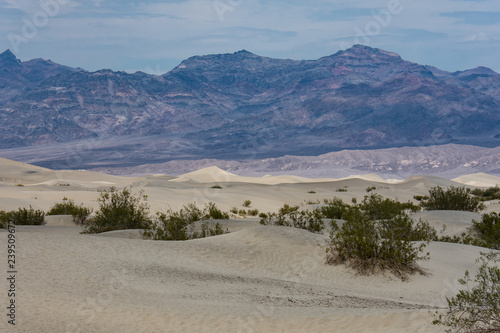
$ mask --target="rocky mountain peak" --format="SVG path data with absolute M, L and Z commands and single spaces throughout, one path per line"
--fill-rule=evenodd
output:
M 22 62 L 20 60 L 16 58 L 16 56 L 9 50 L 11 49 L 7 49 L 7 50 L 0 54 L 0 66 L 4 67 L 5 66 L 14 65 L 18 65 Z

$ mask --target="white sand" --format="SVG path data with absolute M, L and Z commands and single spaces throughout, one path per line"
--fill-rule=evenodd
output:
M 138 238 L 137 231 L 124 231 L 95 235 L 82 235 L 66 216 L 47 218 L 47 225 L 40 227 L 17 227 L 18 324 L 13 331 L 1 315 L 0 332 L 35 332 L 42 333 L 73 332 L 444 332 L 442 328 L 432 326 L 432 312 L 446 305 L 445 297 L 457 294 L 457 281 L 467 269 L 474 271 L 477 266 L 475 260 L 483 249 L 455 244 L 433 243 L 429 246 L 431 260 L 420 264 L 429 276 L 414 275 L 407 283 L 390 276 L 358 276 L 341 266 L 324 265 L 326 235 L 319 235 L 296 229 L 259 226 L 258 219 L 234 220 L 224 222 L 231 233 L 211 238 L 181 242 L 144 241 Z M 183 205 L 195 201 L 201 205 L 211 201 L 226 211 L 233 206 L 241 208 L 244 200 L 252 200 L 251 207 L 264 211 L 275 211 L 284 203 L 297 204 L 337 196 L 349 203 L 353 197 L 361 201 L 368 186 L 376 186 L 375 192 L 389 197 L 410 200 L 417 194 L 424 195 L 431 186 L 457 183 L 440 178 L 421 176 L 397 183 L 385 182 L 375 177 L 358 177 L 340 180 L 304 180 L 297 177 L 265 177 L 257 179 L 235 176 L 213 168 L 174 178 L 160 175 L 129 178 L 116 177 L 81 171 L 53 171 L 0 159 L 0 209 L 14 209 L 27 205 L 46 210 L 64 196 L 93 207 L 97 207 L 98 190 L 114 185 L 118 187 L 133 185 L 134 194 L 143 189 L 153 212 L 170 208 L 177 209 Z M 453 212 L 425 212 L 418 215 L 436 225 L 447 224 L 450 232 L 460 232 L 478 215 Z M 0 257 L 0 279 L 6 274 L 6 251 L 3 245 Z M 0 285 L 0 304 L 6 304 L 6 282 Z M 0 232 L 1 243 L 5 245 L 7 233 Z M 211 189 L 216 183 L 224 189 Z M 348 192 L 336 192 L 342 188 Z

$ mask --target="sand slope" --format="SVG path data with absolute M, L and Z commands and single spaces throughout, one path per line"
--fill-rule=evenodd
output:
M 242 332 L 251 328 L 257 332 L 438 332 L 443 331 L 430 325 L 429 312 L 444 305 L 444 297 L 456 293 L 456 280 L 466 269 L 475 270 L 474 260 L 479 254 L 479 248 L 448 244 L 434 244 L 430 247 L 432 259 L 422 265 L 430 276 L 414 276 L 410 282 L 402 282 L 389 276 L 360 277 L 340 266 L 336 267 L 324 265 L 321 245 L 326 237 L 295 229 L 258 226 L 214 238 L 184 242 L 158 242 L 79 234 L 79 227 L 18 227 L 20 287 L 19 325 L 17 332 L 163 332 Z
M 47 225 L 40 227 L 17 227 L 19 324 L 14 331 L 0 320 L 1 332 L 262 332 L 441 332 L 445 330 L 432 326 L 430 313 L 445 306 L 445 297 L 457 294 L 457 281 L 467 269 L 474 272 L 480 248 L 453 244 L 433 243 L 429 246 L 432 260 L 421 263 L 428 276 L 414 276 L 407 283 L 390 276 L 358 276 L 341 266 L 333 267 L 324 264 L 326 236 L 295 229 L 259 226 L 258 219 L 233 219 L 223 223 L 232 233 L 211 238 L 184 242 L 156 242 L 139 239 L 138 231 L 122 231 L 96 235 L 81 235 L 68 216 L 47 217 Z M 28 205 L 47 210 L 64 196 L 97 209 L 98 190 L 116 186 L 120 188 L 131 185 L 134 193 L 145 195 L 152 212 L 178 208 L 194 201 L 200 206 L 212 201 L 225 210 L 235 207 L 241 209 L 244 200 L 251 200 L 251 208 L 264 212 L 275 211 L 285 203 L 301 205 L 305 209 L 311 209 L 318 199 L 338 197 L 349 203 L 354 198 L 360 202 L 370 186 L 376 188 L 371 192 L 405 201 L 427 193 L 431 186 L 461 185 L 458 181 L 495 181 L 482 174 L 453 180 L 417 175 L 401 182 L 387 181 L 373 175 L 336 179 L 306 179 L 286 176 L 240 177 L 216 168 L 211 168 L 177 177 L 150 175 L 132 178 L 111 176 L 84 171 L 54 171 L 11 161 L 0 159 L 0 209 L 9 210 Z M 448 233 L 456 234 L 466 229 L 479 214 L 443 211 L 418 213 L 415 217 L 425 219 L 438 228 L 446 223 Z M 6 303 L 6 283 L 0 285 L 0 303 Z M 0 255 L 0 267 L 5 271 L 7 255 Z M 5 244 L 7 235 L 4 230 L 0 234 L 0 244 Z M 217 183 L 222 189 L 211 188 Z

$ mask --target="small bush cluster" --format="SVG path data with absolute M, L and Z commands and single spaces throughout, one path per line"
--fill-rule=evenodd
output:
M 496 252 L 486 254 L 482 253 L 480 259 L 481 265 L 473 280 L 467 270 L 464 277 L 458 281 L 465 289 L 460 291 L 457 295 L 451 298 L 447 298 L 448 308 L 446 314 L 436 313 L 436 318 L 433 323 L 439 325 L 450 327 L 446 332 L 469 333 L 477 333 L 500 332 L 500 268 L 494 264 L 500 262 L 500 253 Z
M 278 213 L 272 213 L 262 214 L 260 224 L 265 225 L 271 225 L 291 227 L 299 228 L 313 232 L 320 232 L 324 230 L 325 226 L 322 219 L 323 217 L 319 210 L 315 210 L 311 212 L 307 210 L 299 210 L 299 206 L 291 206 L 286 204 L 281 208 L 279 209 Z
M 131 229 L 144 229 L 150 224 L 151 220 L 149 216 L 149 207 L 146 203 L 141 203 L 139 197 L 134 196 L 131 192 L 131 188 L 126 188 L 119 192 L 114 186 L 107 190 L 102 190 L 98 199 L 100 207 L 93 218 L 89 219 L 85 225 L 83 233 L 99 233 L 116 230 Z
M 464 211 L 477 212 L 485 208 L 484 205 L 479 198 L 471 194 L 470 190 L 463 187 L 457 187 L 451 186 L 445 190 L 439 186 L 431 189 L 429 191 L 428 199 L 423 198 L 420 205 L 427 210 L 453 210 Z
M 341 199 L 337 198 L 332 198 L 334 199 L 324 199 L 324 204 L 320 209 L 321 213 L 324 218 L 335 219 L 342 219 L 344 214 L 349 208 L 350 206 L 344 203 Z
M 471 228 L 460 236 L 456 236 L 452 237 L 448 236 L 443 236 L 438 239 L 438 241 L 464 244 L 478 246 L 493 249 L 500 250 L 500 215 L 497 213 L 487 213 L 482 215 L 481 221 L 473 220 Z
M 372 194 L 369 196 L 365 196 L 363 201 L 359 206 L 360 209 L 374 219 L 389 219 L 397 216 L 401 214 L 406 211 L 416 212 L 421 210 L 420 207 L 410 202 L 403 203 L 396 200 L 385 198 L 378 194 Z
M 482 201 L 496 200 L 500 199 L 500 188 L 498 185 L 494 187 L 490 187 L 487 189 L 482 189 L 476 188 L 478 189 L 473 189 L 470 193 L 476 196 Z
M 204 210 L 199 209 L 194 203 L 182 207 L 180 211 L 176 212 L 170 210 L 166 213 L 157 213 L 155 218 L 149 223 L 143 232 L 143 238 L 155 240 L 184 240 L 207 237 L 217 235 L 226 233 L 219 222 L 214 222 L 213 219 L 228 219 L 228 214 L 222 212 L 216 207 L 214 203 L 210 203 L 206 205 Z M 195 230 L 194 221 L 205 221 L 201 226 L 200 232 Z
M 54 204 L 51 208 L 47 213 L 47 215 L 72 215 L 74 222 L 78 224 L 82 225 L 86 223 L 87 219 L 92 212 L 92 209 L 83 206 L 83 204 L 79 205 L 76 205 L 73 200 L 64 197 L 63 202 Z
M 0 224 L 2 228 L 6 227 L 9 220 L 13 220 L 16 225 L 42 225 L 44 222 L 45 212 L 41 210 L 35 210 L 31 206 L 28 208 L 20 208 L 16 211 L 12 211 L 6 212 L 4 211 L 0 211 Z
M 349 208 L 344 214 L 344 222 L 340 227 L 335 220 L 331 222 L 332 229 L 330 237 L 330 245 L 327 252 L 327 264 L 345 264 L 355 270 L 360 274 L 372 274 L 388 270 L 403 280 L 407 279 L 408 275 L 414 274 L 418 272 L 424 274 L 416 262 L 429 258 L 427 254 L 423 253 L 425 247 L 438 233 L 426 222 L 420 221 L 416 223 L 405 213 L 398 214 L 385 219 L 379 220 L 373 217 L 369 211 L 364 211 L 361 206 Z M 425 241 L 420 244 L 415 244 L 414 241 Z

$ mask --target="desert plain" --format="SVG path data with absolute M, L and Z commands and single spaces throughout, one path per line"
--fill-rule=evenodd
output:
M 446 309 L 446 297 L 454 296 L 461 287 L 458 282 L 466 270 L 474 271 L 479 267 L 475 261 L 485 249 L 467 245 L 433 242 L 427 247 L 431 259 L 419 263 L 426 275 L 413 275 L 407 282 L 390 275 L 361 276 L 343 266 L 325 265 L 325 254 L 328 232 L 317 234 L 299 229 L 259 225 L 259 218 L 234 216 L 222 223 L 229 233 L 214 237 L 178 242 L 142 240 L 138 230 L 118 231 L 95 235 L 81 234 L 82 229 L 66 216 L 48 216 L 44 226 L 16 226 L 16 326 L 7 323 L 7 231 L 0 231 L 0 286 L 0 332 L 58 333 L 62 332 L 308 332 L 444 332 L 444 328 L 432 325 L 433 313 Z M 152 213 L 180 209 L 183 205 L 195 202 L 200 206 L 212 201 L 225 212 L 234 207 L 242 208 L 244 200 L 251 200 L 250 208 L 272 213 L 286 203 L 312 209 L 315 205 L 307 202 L 338 197 L 351 204 L 353 198 L 360 202 L 367 193 L 367 187 L 375 187 L 374 193 L 403 201 L 414 200 L 413 195 L 424 195 L 434 186 L 454 186 L 489 187 L 500 183 L 500 177 L 483 174 L 466 175 L 452 180 L 430 176 L 414 176 L 405 180 L 386 180 L 374 175 L 354 176 L 342 179 L 310 179 L 292 176 L 241 177 L 213 167 L 178 176 L 156 175 L 121 177 L 86 171 L 55 171 L 0 158 L 0 210 L 15 210 L 22 206 L 46 210 L 65 197 L 97 210 L 99 190 L 131 186 L 133 193 L 144 195 Z M 441 230 L 444 224 L 449 235 L 459 234 L 481 217 L 479 213 L 448 211 L 425 211 L 414 214 Z M 486 211 L 500 211 L 500 203 L 488 201 Z

